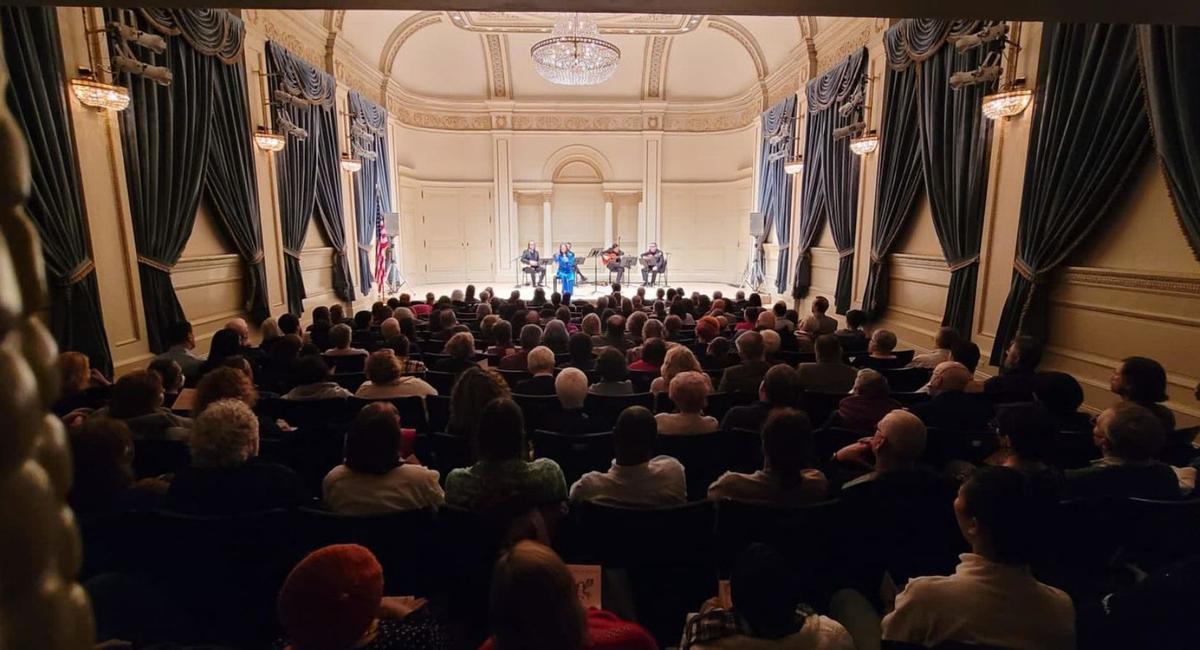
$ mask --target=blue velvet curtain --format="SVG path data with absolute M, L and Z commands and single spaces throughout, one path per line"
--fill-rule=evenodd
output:
M 307 136 L 288 135 L 287 146 L 277 154 L 279 195 L 288 307 L 291 314 L 303 313 L 303 300 L 306 296 L 300 261 L 308 226 L 316 208 L 322 133 L 326 120 L 321 119 L 327 113 L 333 113 L 336 84 L 332 77 L 306 62 L 275 42 L 269 41 L 267 45 L 267 59 L 275 126 L 279 127 L 281 120 L 287 120 Z M 276 97 L 279 92 L 291 98 L 284 101 Z
M 86 228 L 73 129 L 69 117 L 57 19 L 54 8 L 30 8 L 1 7 L 0 12 L 5 59 L 11 78 L 6 91 L 9 107 L 27 139 L 32 183 L 26 209 L 38 233 L 43 252 L 49 287 L 50 327 L 61 349 L 83 352 L 90 358 L 92 366 L 108 374 L 113 367 L 101 313 L 98 286 Z
M 765 273 L 765 257 L 762 245 L 768 231 L 774 226 L 776 243 L 779 247 L 779 257 L 775 283 L 777 292 L 786 290 L 790 265 L 790 233 L 792 217 L 792 176 L 785 172 L 784 167 L 793 150 L 794 144 L 797 97 L 793 94 L 773 106 L 762 114 L 762 142 L 760 150 L 760 180 L 758 190 L 758 204 L 764 218 L 764 235 L 755 241 L 753 285 L 760 283 Z
M 359 264 L 362 292 L 368 295 L 372 287 L 374 275 L 372 242 L 381 230 L 382 214 L 392 212 L 393 208 L 389 174 L 390 169 L 387 150 L 387 113 L 382 107 L 355 91 L 350 91 L 348 100 L 351 123 L 351 138 L 357 155 L 361 157 L 363 167 L 355 177 L 355 217 L 358 245 L 357 255 Z M 387 233 L 393 237 L 399 233 Z
M 839 253 L 839 266 L 834 304 L 838 313 L 844 313 L 849 308 L 852 277 L 859 166 L 858 157 L 849 150 L 849 138 L 834 139 L 834 130 L 859 118 L 855 113 L 842 117 L 837 109 L 856 93 L 863 91 L 868 63 L 867 49 L 861 48 L 809 82 L 806 87 L 807 116 L 801 207 L 793 297 L 799 299 L 807 296 L 812 280 L 811 248 L 815 245 L 822 224 L 827 218 Z

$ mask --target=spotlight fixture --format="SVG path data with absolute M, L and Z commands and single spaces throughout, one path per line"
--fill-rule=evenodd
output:
M 86 68 L 79 68 L 79 76 L 70 81 L 70 87 L 73 95 L 84 105 L 101 110 L 116 111 L 121 111 L 127 108 L 130 102 L 130 93 L 126 87 L 111 84 L 100 81 L 92 71 Z
M 286 111 L 279 111 L 276 115 L 276 120 L 277 124 L 284 134 L 300 140 L 306 140 L 309 136 L 307 130 L 299 127 L 292 122 Z
M 844 118 L 848 117 L 856 111 L 864 106 L 865 100 L 862 86 L 852 95 L 839 106 L 837 110 L 839 115 Z
M 877 131 L 873 129 L 860 136 L 852 138 L 849 145 L 850 150 L 854 153 L 861 156 L 872 153 L 877 149 L 879 142 L 879 137 Z
M 341 155 L 340 163 L 341 167 L 344 171 L 351 173 L 355 173 L 361 170 L 362 164 L 361 160 L 358 159 L 347 153 Z
M 164 53 L 167 45 L 166 40 L 161 36 L 143 31 L 129 25 L 111 20 L 108 24 L 108 31 L 119 39 L 148 50 L 158 54 Z
M 114 70 L 144 77 L 162 86 L 170 85 L 173 79 L 173 75 L 170 69 L 162 66 L 151 65 L 134 58 L 115 54 L 111 59 Z
M 1001 69 L 999 65 L 985 65 L 975 69 L 955 72 L 949 77 L 949 85 L 954 89 L 958 89 L 969 86 L 975 85 L 992 83 L 998 80 L 1001 74 Z
M 1000 39 L 1004 39 L 1008 31 L 1008 24 L 1005 22 L 1000 22 L 986 29 L 980 31 L 974 34 L 967 34 L 949 37 L 948 40 L 956 47 L 959 52 L 964 52 L 987 43 Z
M 861 121 L 859 121 L 834 129 L 832 135 L 835 140 L 856 136 L 865 130 L 865 123 Z
M 786 174 L 793 175 L 802 174 L 804 167 L 803 155 L 798 155 L 784 162 L 784 170 Z
M 286 145 L 286 136 L 275 132 L 265 127 L 259 126 L 253 136 L 255 145 L 261 150 L 271 153 L 281 151 Z

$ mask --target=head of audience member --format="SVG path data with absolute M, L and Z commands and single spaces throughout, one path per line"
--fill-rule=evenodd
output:
M 626 325 L 627 335 L 632 339 L 638 341 L 642 340 L 642 332 L 649 317 L 644 312 L 636 311 L 629 316 L 626 321 Z
M 192 431 L 188 441 L 192 466 L 205 469 L 219 469 L 239 466 L 258 454 L 259 440 L 259 422 L 251 408 L 238 399 L 222 399 L 208 405 L 194 421 Z
M 1022 402 L 997 405 L 994 420 L 997 433 L 1007 444 L 1013 456 L 1005 464 L 1019 469 L 1032 464 L 1042 464 L 1049 460 L 1054 437 L 1057 433 L 1054 420 L 1049 410 L 1041 403 Z
M 811 307 L 813 314 L 825 315 L 829 307 L 829 300 L 823 296 L 817 296 L 813 301 Z
M 374 385 L 390 385 L 396 383 L 402 375 L 401 365 L 394 351 L 390 348 L 373 351 L 368 358 L 365 365 L 365 378 Z M 407 338 L 403 343 L 407 348 Z
M 759 399 L 769 405 L 772 409 L 783 408 L 798 408 L 802 391 L 802 386 L 799 375 L 794 368 L 786 364 L 775 364 L 766 372 L 760 385 Z
M 390 297 L 386 302 L 387 307 L 392 310 L 400 306 L 400 299 L 397 297 Z
M 371 309 L 372 323 L 377 325 L 392 315 L 392 309 L 387 306 L 387 304 L 381 301 L 374 302 Z
M 562 305 L 555 309 L 554 318 L 560 321 L 565 325 L 570 323 L 572 319 L 572 314 L 570 308 L 565 305 Z
M 386 349 L 391 351 L 396 358 L 398 362 L 408 357 L 411 349 L 411 343 L 409 338 L 403 334 L 399 334 L 386 340 L 385 343 Z
M 615 341 L 619 341 L 623 340 L 625 324 L 625 320 L 621 315 L 614 314 L 606 320 L 606 337 L 611 340 Z
M 620 304 L 620 312 L 627 320 L 634 311 L 634 307 L 632 301 L 629 297 L 622 297 Z
M 525 324 L 520 331 L 520 338 L 519 342 L 522 350 L 529 351 L 539 346 L 541 341 L 542 331 L 537 325 L 529 324 Z
M 327 546 L 312 552 L 297 564 L 288 575 L 279 593 L 277 604 L 279 619 L 290 648 L 294 650 L 348 650 L 366 644 L 374 630 L 384 592 L 383 570 L 372 551 L 353 543 Z
M 393 317 L 389 317 L 380 324 L 380 335 L 384 341 L 401 334 L 401 331 L 399 321 Z
M 761 331 L 764 330 L 775 330 L 776 326 L 776 317 L 773 311 L 760 311 L 755 318 L 755 327 Z
M 215 331 L 211 340 L 210 348 L 207 359 L 208 365 L 215 365 L 225 358 L 229 356 L 240 354 L 242 347 L 239 333 L 228 329 Z
M 69 442 L 72 454 L 73 478 L 67 500 L 77 513 L 85 514 L 102 508 L 135 483 L 135 476 L 132 464 L 134 449 L 130 428 L 123 422 L 114 418 L 96 417 L 85 419 L 80 426 L 72 429 L 69 434 Z
M 549 301 L 550 305 L 556 309 L 562 304 L 562 295 L 559 291 L 554 291 L 550 294 Z
M 893 352 L 897 344 L 897 337 L 892 331 L 885 329 L 878 329 L 873 332 L 868 345 L 868 351 L 871 356 L 879 358 L 894 358 Z
M 229 367 L 220 367 L 206 374 L 197 385 L 195 399 L 191 416 L 196 417 L 201 414 L 212 404 L 221 400 L 230 399 L 238 400 L 252 408 L 256 405 L 259 397 L 258 393 L 252 381 L 244 372 Z
M 719 336 L 710 341 L 705 353 L 707 357 L 714 359 L 720 360 L 724 359 L 730 355 L 733 347 L 729 340 L 724 337 Z
M 655 444 L 657 436 L 657 422 L 651 410 L 641 406 L 631 406 L 623 410 L 617 419 L 613 432 L 615 453 L 613 458 L 618 466 L 635 466 L 644 464 L 654 456 Z
M 183 388 L 185 377 L 183 376 L 181 368 L 177 362 L 169 358 L 156 358 L 149 364 L 148 369 L 158 374 L 164 389 L 165 393 L 177 393 Z M 226 360 L 234 358 L 229 356 Z M 243 358 L 239 355 L 235 355 L 239 358 Z
M 555 356 L 553 351 L 549 348 L 545 346 L 537 346 L 530 351 L 527 358 L 527 366 L 530 373 L 535 376 L 547 376 L 553 374 L 555 363 Z
M 761 309 L 762 305 L 761 295 L 757 293 L 751 293 L 747 299 L 747 305 L 757 309 Z
M 372 317 L 371 312 L 363 310 L 356 312 L 353 318 L 354 326 L 353 330 L 360 331 L 368 331 L 370 328 Z
M 625 356 L 621 351 L 613 348 L 606 348 L 598 357 L 596 365 L 597 370 L 600 375 L 603 382 L 618 382 L 625 381 L 628 377 L 628 368 Z
M 476 292 L 477 290 L 474 284 L 469 284 L 465 287 L 465 291 L 463 293 L 463 301 L 469 303 L 474 302 L 476 298 Z
M 509 398 L 511 394 L 509 385 L 497 371 L 473 366 L 461 373 L 455 381 L 452 391 L 450 405 L 449 432 L 461 435 L 473 435 L 479 426 L 484 405 L 496 398 Z
M 749 627 L 753 637 L 761 639 L 781 639 L 795 632 L 796 604 L 801 598 L 797 580 L 783 556 L 772 548 L 762 543 L 754 543 L 747 547 L 737 556 L 730 578 L 730 596 L 734 609 Z
M 842 348 L 839 340 L 836 335 L 826 334 L 817 337 L 814 343 L 814 349 L 816 360 L 821 363 L 842 363 Z
M 473 356 L 475 352 L 475 343 L 473 335 L 469 332 L 459 332 L 451 336 L 444 346 L 444 352 L 451 358 L 456 360 L 465 361 L 470 360 Z
M 668 387 L 678 375 L 685 372 L 702 372 L 702 367 L 692 351 L 684 346 L 677 346 L 666 351 L 660 367 L 660 373 Z
M 120 419 L 130 419 L 155 412 L 163 403 L 163 388 L 160 377 L 157 373 L 146 370 L 133 372 L 122 376 L 114 383 L 109 404 L 109 416 Z
M 677 340 L 683 327 L 683 322 L 680 316 L 672 314 L 667 316 L 663 322 L 664 336 L 669 340 Z
M 593 345 L 591 337 L 587 333 L 581 332 L 576 332 L 570 336 L 568 343 L 568 350 L 572 362 L 577 363 L 581 363 L 593 360 Z
M 569 336 L 566 327 L 563 321 L 556 319 L 552 319 L 546 323 L 545 329 L 542 335 L 541 344 L 554 350 L 559 351 L 566 351 Z
M 575 580 L 565 564 L 549 547 L 525 539 L 501 555 L 494 568 L 491 585 L 489 615 L 493 643 L 496 650 L 581 650 L 590 645 L 586 614 L 576 594 Z
M 743 310 L 743 322 L 753 325 L 757 323 L 757 318 L 760 312 L 758 308 L 748 307 Z
M 646 321 L 641 330 L 642 340 L 647 340 L 653 338 L 663 338 L 665 334 L 665 329 L 661 321 L 656 318 L 651 318 Z
M 269 366 L 277 371 L 288 371 L 298 358 L 304 344 L 301 338 L 295 334 L 288 334 L 281 337 L 270 349 L 268 359 Z
M 720 334 L 721 326 L 720 322 L 715 318 L 711 316 L 704 316 L 697 321 L 695 331 L 698 342 L 705 344 L 709 343 Z
M 293 334 L 297 335 L 301 335 L 301 326 L 299 317 L 294 314 L 288 313 L 283 313 L 277 319 L 277 323 L 283 335 Z
M 600 334 L 601 324 L 600 317 L 595 313 L 588 313 L 581 320 L 580 330 L 584 335 L 591 336 L 597 336 Z
M 275 340 L 283 336 L 282 332 L 275 317 L 269 317 L 260 324 L 260 330 L 262 337 L 262 341 L 264 344 Z
M 525 459 L 527 451 L 525 441 L 525 428 L 523 414 L 519 406 L 510 398 L 498 397 L 485 404 L 480 415 L 481 422 L 486 422 L 488 426 L 479 426 L 474 437 L 477 459 L 481 462 L 501 462 L 520 459 Z
M 668 353 L 666 343 L 660 338 L 654 338 L 646 340 L 641 349 L 641 360 L 647 364 L 659 368 L 663 365 Z
M 454 309 L 443 309 L 437 313 L 436 320 L 438 329 L 442 331 L 451 329 L 457 326 L 457 319 L 453 310 Z
M 866 324 L 866 314 L 863 310 L 853 309 L 846 312 L 845 317 L 847 328 L 851 330 L 859 330 Z
M 546 300 L 545 291 L 540 287 L 535 288 L 532 301 L 533 304 L 538 305 L 544 304 Z M 561 246 L 565 246 L 565 244 Z
M 805 412 L 790 408 L 772 409 L 763 425 L 761 433 L 764 470 L 776 475 L 786 484 L 799 482 L 802 478 L 802 470 L 811 467 L 813 453 L 812 424 Z
M 710 382 L 705 374 L 695 371 L 687 371 L 678 374 L 670 381 L 668 395 L 681 414 L 700 414 L 706 406 Z
M 1039 340 L 1031 336 L 1022 335 L 1016 337 L 1009 346 L 1002 362 L 1002 370 L 1008 372 L 1019 372 L 1030 373 L 1034 372 L 1041 361 L 1043 352 L 1043 346 Z
M 774 358 L 774 355 L 781 349 L 782 341 L 780 334 L 775 330 L 768 329 L 758 333 L 762 336 L 765 358 Z
M 1166 401 L 1168 397 L 1166 391 L 1166 374 L 1164 368 L 1156 361 L 1146 357 L 1134 356 L 1123 359 L 1110 377 L 1110 387 L 1113 392 L 1126 400 L 1144 405 L 1148 405 Z
M 1035 401 L 1045 406 L 1049 413 L 1063 415 L 1076 413 L 1082 405 L 1084 400 L 1084 395 L 1082 387 L 1076 379 L 1068 373 L 1058 372 L 1040 372 L 1034 379 L 1032 388 Z
M 320 354 L 311 354 L 302 356 L 295 361 L 293 376 L 297 385 L 304 386 L 324 383 L 330 381 L 332 370 Z
M 870 399 L 888 399 L 890 392 L 890 386 L 885 376 L 876 370 L 867 368 L 857 371 L 852 393 Z
M 933 371 L 929 383 L 929 392 L 933 397 L 945 393 L 964 391 L 972 379 L 972 374 L 963 364 L 953 361 L 947 361 L 938 364 Z
M 964 365 L 972 374 L 976 371 L 981 355 L 978 345 L 970 341 L 964 340 L 959 340 L 953 344 L 950 350 L 950 360 L 958 362 Z
M 1093 440 L 1105 457 L 1133 463 L 1142 463 L 1152 460 L 1165 443 L 1167 434 L 1160 419 L 1150 409 L 1131 401 L 1124 401 L 1116 404 L 1101 413 L 1096 419 L 1093 432 Z
M 344 324 L 339 324 L 331 328 L 329 334 L 329 341 L 334 350 L 345 350 L 350 348 L 352 340 L 352 331 L 350 327 Z
M 58 361 L 60 376 L 60 397 L 65 397 L 80 393 L 89 388 L 91 380 L 91 371 L 90 360 L 85 354 L 75 351 L 69 351 L 59 354 Z
M 193 328 L 190 322 L 181 320 L 171 323 L 168 327 L 166 333 L 166 342 L 169 347 L 190 350 L 195 347 L 195 340 Z
M 344 307 L 340 304 L 336 303 L 329 307 L 329 320 L 331 324 L 337 324 L 346 320 L 345 311 Z
M 250 329 L 246 321 L 242 318 L 235 318 L 230 320 L 224 325 L 224 329 L 232 331 L 238 335 L 240 347 L 246 347 L 250 345 Z
M 951 350 L 962 339 L 958 330 L 952 327 L 945 326 L 940 328 L 936 334 L 934 340 L 934 345 L 936 349 Z
M 1045 505 L 1028 476 L 1014 469 L 1006 467 L 984 467 L 976 469 L 962 485 L 954 502 L 954 511 L 959 528 L 974 553 L 996 563 L 1017 566 L 1027 565 L 1034 556 L 1040 541 L 1039 529 L 1046 513 Z
M 508 322 L 503 320 L 499 320 L 491 326 L 491 337 L 496 347 L 503 349 L 512 347 L 512 325 Z
M 743 334 L 736 339 L 736 343 L 739 354 L 743 362 L 764 361 L 765 349 L 761 333 L 750 331 Z
M 479 330 L 481 337 L 485 340 L 493 340 L 492 333 L 496 323 L 500 321 L 499 315 L 494 314 L 488 314 L 479 321 Z
M 378 475 L 387 474 L 400 464 L 401 421 L 397 410 L 389 401 L 371 402 L 356 415 L 346 435 L 344 446 L 344 463 L 346 467 L 355 472 Z
M 424 303 L 432 306 L 436 301 L 437 297 L 436 297 L 435 293 L 431 292 L 427 292 L 424 297 Z
M 403 326 L 404 321 L 412 321 L 416 318 L 410 307 L 402 306 L 393 310 L 393 317 Z
M 586 374 L 577 368 L 569 368 L 562 370 L 555 378 L 555 392 L 563 409 L 570 410 L 582 409 L 588 390 L 588 382 Z
M 875 471 L 887 471 L 914 468 L 925 452 L 927 434 L 925 425 L 917 416 L 907 410 L 895 409 L 883 417 L 877 426 L 870 444 L 875 456 Z

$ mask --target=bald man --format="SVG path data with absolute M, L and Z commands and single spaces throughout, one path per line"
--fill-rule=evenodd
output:
M 234 331 L 238 333 L 240 346 L 244 348 L 250 346 L 250 330 L 246 321 L 242 318 L 235 318 L 230 320 L 224 325 L 224 329 Z
M 899 408 L 887 414 L 878 424 L 872 437 L 863 439 L 838 451 L 834 456 L 835 460 L 844 464 L 871 467 L 872 471 L 844 484 L 843 490 L 876 480 L 887 474 L 898 472 L 904 473 L 918 471 L 918 464 L 925 450 L 927 434 L 925 425 L 912 413 Z
M 993 408 L 990 401 L 983 395 L 964 392 L 973 379 L 973 374 L 961 362 L 947 361 L 936 365 L 929 383 L 929 392 L 932 397 L 930 401 L 912 406 L 911 410 L 927 427 L 961 431 L 979 431 L 986 430 L 993 416 Z

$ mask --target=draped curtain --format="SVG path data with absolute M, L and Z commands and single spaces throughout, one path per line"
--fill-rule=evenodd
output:
M 1200 27 L 1179 25 L 1145 25 L 1136 27 L 1146 104 L 1150 117 L 1157 153 L 1162 166 L 1177 217 L 1195 256 L 1200 260 L 1200 129 L 1195 122 L 1200 116 L 1200 79 L 1193 67 L 1200 61 Z
M 1010 341 L 1020 333 L 1045 339 L 1049 274 L 1066 260 L 1102 221 L 1111 204 L 1137 168 L 1138 159 L 1148 150 L 1150 138 L 1136 56 L 1137 44 L 1134 27 L 1126 25 L 1074 24 L 1046 24 L 1043 33 L 1029 147 L 1026 162 L 1015 263 L 1010 291 L 1002 311 L 990 363 L 998 366 Z
M 383 108 L 355 91 L 350 91 L 348 99 L 351 123 L 351 135 L 354 146 L 358 151 L 373 153 L 374 157 L 362 156 L 363 167 L 354 179 L 358 256 L 362 293 L 368 294 L 373 285 L 374 271 L 371 261 L 372 241 L 379 231 L 382 214 L 393 211 L 390 185 L 386 127 L 387 115 Z M 387 233 L 393 236 L 399 233 Z
M 273 41 L 267 43 L 267 62 L 273 102 L 274 124 L 279 125 L 284 119 L 308 134 L 306 138 L 288 137 L 287 146 L 277 154 L 278 181 L 288 307 L 291 314 L 303 313 L 303 300 L 306 296 L 300 262 L 301 254 L 309 223 L 316 209 L 318 176 L 320 166 L 322 131 L 325 121 L 323 115 L 334 111 L 335 82 L 332 77 L 320 71 Z M 279 101 L 278 92 L 290 97 L 289 101 Z
M 861 48 L 819 76 L 809 81 L 806 87 L 808 119 L 806 130 L 804 177 L 802 181 L 802 204 L 797 246 L 798 252 L 792 297 L 799 299 L 806 296 L 811 285 L 812 271 L 811 249 L 815 243 L 823 219 L 828 218 L 839 256 L 839 268 L 834 302 L 838 313 L 844 313 L 849 308 L 852 277 L 859 164 L 858 157 L 849 150 L 849 138 L 834 139 L 832 131 L 858 118 L 854 113 L 842 118 L 837 109 L 855 94 L 863 92 L 868 61 L 867 49 Z
M 920 162 L 918 122 L 915 98 L 917 71 L 906 64 L 901 70 L 889 66 L 885 72 L 885 96 L 881 124 L 874 222 L 872 233 L 871 257 L 863 300 L 863 309 L 871 320 L 879 318 L 887 307 L 889 278 L 887 258 L 913 211 L 923 180 Z M 884 37 L 894 37 L 890 31 Z
M 89 356 L 92 366 L 108 374 L 112 369 L 112 361 L 102 317 L 95 269 L 87 236 L 74 137 L 66 101 L 61 50 L 56 14 L 53 8 L 26 8 L 4 7 L 0 9 L 5 60 L 12 79 L 7 88 L 8 105 L 29 142 L 32 187 L 26 207 L 41 241 L 50 291 L 50 327 L 61 349 L 80 351 Z
M 316 199 L 316 210 L 314 214 L 318 224 L 333 249 L 332 284 L 335 294 L 342 299 L 349 302 L 354 301 L 354 289 L 347 256 L 342 195 L 340 156 L 340 139 L 338 135 L 336 110 L 329 110 L 320 112 L 321 127 L 318 145 Z
M 758 204 L 764 218 L 764 233 L 755 241 L 754 264 L 754 286 L 760 283 L 765 273 L 765 256 L 762 246 L 768 231 L 775 226 L 775 241 L 779 248 L 779 257 L 775 283 L 777 291 L 782 292 L 786 288 L 790 266 L 790 235 L 792 215 L 792 176 L 786 173 L 784 167 L 794 147 L 797 97 L 793 94 L 779 102 L 762 114 L 762 144 L 760 150 L 760 164 L 761 176 L 758 191 Z

